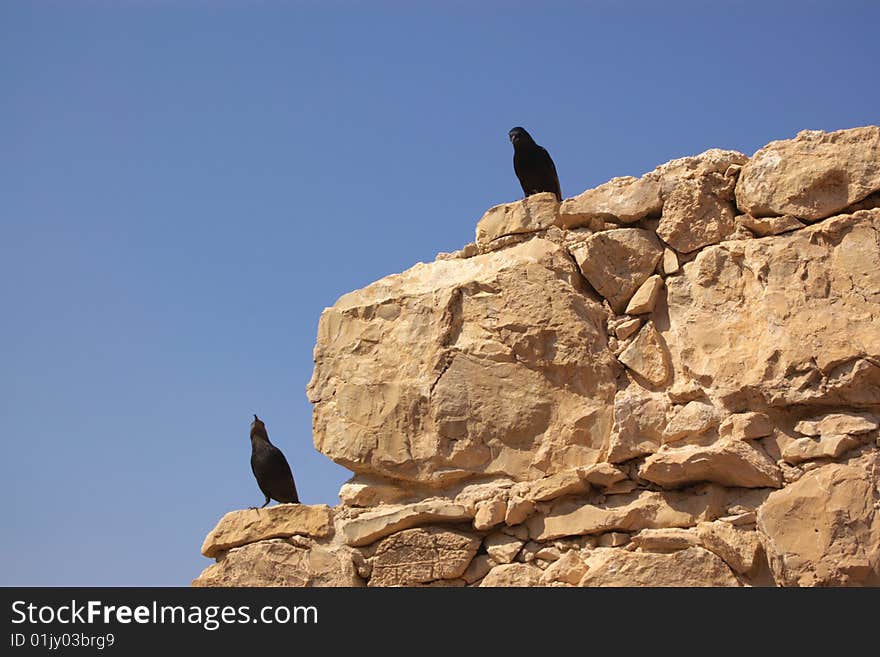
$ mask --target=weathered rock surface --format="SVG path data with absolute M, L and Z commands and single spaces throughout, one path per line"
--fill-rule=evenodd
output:
M 662 216 L 656 234 L 670 246 L 680 253 L 688 253 L 706 245 L 715 244 L 727 238 L 736 231 L 736 210 L 733 202 L 735 180 L 714 172 L 696 178 L 682 180 L 672 191 L 664 203 Z
M 622 313 L 630 299 L 639 287 L 654 273 L 656 266 L 662 255 L 663 249 L 653 232 L 637 228 L 620 228 L 596 233 L 588 237 L 583 244 L 571 250 L 572 254 L 585 278 L 609 303 L 616 313 Z
M 480 582 L 479 587 L 529 587 L 538 586 L 543 573 L 541 569 L 534 565 L 526 563 L 513 563 L 494 566 Z
M 672 407 L 665 394 L 649 392 L 636 385 L 632 385 L 616 393 L 614 401 L 614 422 L 611 433 L 601 457 L 612 463 L 620 463 L 642 455 L 654 453 L 662 443 L 668 417 Z
M 638 289 L 630 300 L 625 309 L 625 313 L 631 315 L 645 314 L 653 312 L 654 308 L 663 285 L 663 280 L 661 276 L 655 274 L 649 277 Z
M 374 555 L 370 559 L 372 571 L 368 586 L 407 586 L 445 579 L 454 579 L 463 575 L 475 555 L 480 544 L 479 537 L 457 531 L 430 527 L 405 530 L 383 539 L 377 544 Z
M 629 370 L 640 377 L 650 385 L 661 386 L 669 380 L 672 371 L 670 363 L 670 357 L 665 342 L 653 322 L 649 322 L 640 329 L 636 337 L 618 357 L 619 361 L 625 365 Z
M 314 405 L 314 446 L 337 462 L 357 472 L 440 485 L 477 475 L 506 474 L 519 479 L 534 479 L 559 470 L 595 462 L 611 422 L 610 409 L 618 366 L 607 349 L 604 311 L 582 288 L 580 276 L 564 248 L 538 237 L 512 248 L 473 258 L 422 264 L 344 296 L 321 315 L 315 352 L 315 370 L 307 391 Z
M 619 177 L 592 189 L 586 191 L 575 197 L 564 200 L 560 208 L 560 224 L 568 229 L 588 225 L 592 219 L 605 219 L 627 224 L 636 222 L 643 218 L 659 214 L 663 204 L 660 194 L 660 185 L 658 181 L 645 177 L 638 179 L 631 177 Z
M 719 427 L 719 435 L 741 440 L 752 440 L 772 434 L 774 428 L 773 423 L 765 413 L 749 411 L 730 415 L 723 420 Z
M 718 488 L 709 486 L 685 493 L 676 491 L 663 492 L 643 491 L 609 497 L 606 502 L 599 504 L 586 504 L 577 500 L 564 500 L 554 505 L 546 515 L 535 515 L 526 522 L 531 537 L 536 540 L 552 540 L 557 538 L 587 534 L 598 534 L 613 531 L 636 531 L 647 528 L 680 527 L 690 527 L 702 520 L 711 520 L 717 518 L 721 511 L 722 499 Z
M 827 133 L 814 130 L 801 131 L 794 139 L 772 142 L 755 153 L 742 169 L 736 189 L 737 204 L 740 209 L 755 216 L 780 215 L 788 214 L 810 221 L 826 218 L 861 200 L 880 189 L 880 127 L 869 126 Z
M 696 528 L 696 532 L 700 545 L 720 557 L 735 573 L 745 574 L 753 571 L 758 563 L 762 550 L 759 536 L 754 530 L 738 527 L 728 522 L 717 521 L 699 523 Z
M 825 435 L 815 438 L 807 437 L 792 441 L 783 449 L 782 456 L 787 463 L 794 465 L 807 461 L 824 458 L 836 458 L 860 444 L 858 438 L 845 434 L 831 435 Z
M 772 493 L 758 511 L 758 528 L 766 538 L 765 546 L 773 573 L 778 583 L 785 586 L 811 586 L 880 585 L 880 493 L 878 487 L 880 472 L 880 459 L 875 451 L 870 457 L 844 464 L 832 463 L 806 473 L 800 479 L 781 490 Z
M 291 587 L 354 587 L 365 586 L 358 574 L 353 561 L 353 556 L 341 547 L 329 548 L 317 546 L 309 548 L 297 547 L 284 540 L 266 540 L 252 543 L 230 550 L 223 559 L 207 568 L 191 583 L 195 587 L 261 587 L 268 586 Z
M 206 537 L 201 549 L 202 554 L 207 557 L 215 557 L 229 549 L 271 538 L 284 538 L 296 535 L 319 537 L 325 537 L 331 534 L 333 530 L 331 508 L 325 505 L 280 504 L 266 508 L 233 511 L 226 514 Z
M 782 474 L 778 467 L 763 451 L 749 443 L 741 440 L 721 439 L 709 445 L 665 446 L 646 459 L 639 471 L 640 477 L 665 487 L 676 487 L 704 481 L 713 482 L 728 486 L 753 488 L 778 487 L 782 486 Z
M 796 431 L 806 436 L 845 435 L 857 435 L 871 432 L 878 428 L 878 421 L 874 416 L 862 413 L 833 413 L 801 421 L 794 426 Z
M 342 522 L 341 529 L 346 544 L 353 546 L 366 545 L 390 534 L 422 524 L 443 522 L 454 523 L 471 520 L 472 515 L 464 506 L 450 503 L 440 500 L 423 502 L 397 507 L 381 507 L 378 511 L 366 513 L 355 518 Z
M 536 232 L 544 230 L 558 223 L 559 217 L 559 203 L 553 193 L 546 192 L 529 196 L 517 202 L 499 205 L 488 210 L 478 223 L 476 229 L 476 241 L 478 245 L 509 235 Z
M 710 389 L 728 404 L 747 408 L 756 401 L 778 407 L 794 404 L 832 404 L 863 408 L 880 403 L 880 298 L 880 209 L 836 217 L 790 234 L 708 247 L 683 268 L 683 274 L 666 279 L 669 319 L 669 327 L 663 334 L 670 351 L 676 375 Z
M 717 410 L 711 404 L 694 400 L 675 410 L 664 432 L 664 441 L 669 442 L 676 441 L 688 436 L 701 434 L 717 426 L 719 422 Z
M 740 586 L 739 582 L 725 563 L 713 553 L 698 547 L 668 553 L 636 552 L 610 548 L 598 548 L 592 551 L 586 560 L 587 572 L 580 582 L 580 586 L 601 587 L 699 587 Z
M 777 235 L 802 228 L 806 225 L 791 215 L 776 216 L 760 218 L 747 214 L 736 216 L 736 221 L 745 227 L 758 237 L 763 237 L 771 235 Z

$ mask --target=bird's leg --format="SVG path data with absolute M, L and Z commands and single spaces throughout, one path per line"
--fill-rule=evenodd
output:
M 270 497 L 266 495 L 266 499 L 265 503 L 259 508 L 263 508 L 270 503 Z

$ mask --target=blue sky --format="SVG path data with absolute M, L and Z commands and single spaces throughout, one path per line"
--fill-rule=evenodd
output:
M 475 223 L 488 207 L 521 197 L 506 131 L 522 124 L 554 156 L 564 196 L 572 196 L 618 175 L 639 175 L 668 160 L 720 146 L 751 154 L 770 140 L 791 138 L 801 129 L 832 130 L 880 122 L 878 2 L 698 2 L 470 3 L 67 1 L 0 2 L 0 422 L 4 439 L 0 492 L 5 503 L 0 585 L 185 585 L 211 562 L 198 553 L 204 535 L 226 511 L 263 502 L 249 467 L 249 422 L 254 412 L 264 418 L 273 441 L 288 455 L 303 501 L 332 504 L 349 473 L 314 450 L 306 390 L 319 312 L 342 294 L 472 241 Z

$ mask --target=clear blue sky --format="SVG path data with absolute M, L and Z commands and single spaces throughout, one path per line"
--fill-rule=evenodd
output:
M 4 500 L 0 585 L 185 585 L 211 562 L 198 553 L 204 535 L 225 512 L 263 502 L 249 467 L 249 422 L 256 411 L 290 461 L 304 502 L 334 504 L 348 472 L 313 450 L 310 405 L 305 397 L 319 312 L 342 294 L 472 241 L 475 223 L 488 207 L 521 197 L 506 131 L 521 124 L 553 155 L 566 197 L 621 175 L 640 175 L 667 160 L 722 146 L 750 154 L 769 141 L 793 137 L 799 129 L 836 129 L 879 123 L 880 3 L 866 2 L 643 2 L 525 3 L 413 3 L 186 1 L 25 2 L 0 1 L 0 424 L 3 434 L 0 499 Z

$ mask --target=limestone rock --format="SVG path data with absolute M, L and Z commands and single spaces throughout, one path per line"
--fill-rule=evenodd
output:
M 880 495 L 878 491 L 878 474 L 880 470 L 880 457 L 875 453 L 861 462 L 855 461 L 845 464 L 832 463 L 805 473 L 799 480 L 772 494 L 758 510 L 758 528 L 766 537 L 764 545 L 777 583 L 786 586 L 817 586 L 880 585 Z
M 843 434 L 856 435 L 867 433 L 878 429 L 878 423 L 874 416 L 862 413 L 833 413 L 798 422 L 795 426 L 796 431 L 806 436 L 837 435 Z
M 546 586 L 554 582 L 560 582 L 574 586 L 578 585 L 581 580 L 587 572 L 587 567 L 581 554 L 577 549 L 568 551 L 544 570 L 540 578 L 540 582 Z
M 507 235 L 538 232 L 557 224 L 559 219 L 559 204 L 554 194 L 549 192 L 532 195 L 518 201 L 493 207 L 487 211 L 477 224 L 476 231 L 476 241 L 478 245 L 483 244 Z
M 331 509 L 326 505 L 280 504 L 264 508 L 233 511 L 226 514 L 206 537 L 200 551 L 204 556 L 212 558 L 229 549 L 271 538 L 284 538 L 296 535 L 301 535 L 319 538 L 331 535 L 333 531 Z
M 641 318 L 633 318 L 619 324 L 615 329 L 615 334 L 618 339 L 625 340 L 632 336 L 641 326 Z
M 297 547 L 284 540 L 269 540 L 252 543 L 230 550 L 223 559 L 207 568 L 191 584 L 195 587 L 357 587 L 364 586 L 363 580 L 359 577 L 350 552 L 344 547 L 331 548 L 316 546 L 309 548 Z
M 603 587 L 736 587 L 741 585 L 725 563 L 712 553 L 697 546 L 667 554 L 647 552 L 633 552 L 612 548 L 597 548 L 590 553 L 586 560 L 588 570 L 580 582 L 580 586 Z
M 632 541 L 640 550 L 652 552 L 670 552 L 694 547 L 700 544 L 696 532 L 691 529 L 675 528 L 661 528 L 657 529 L 643 529 L 632 537 Z
M 752 440 L 772 434 L 774 428 L 773 423 L 766 414 L 759 412 L 744 412 L 730 415 L 723 420 L 719 427 L 719 436 L 742 440 Z
M 700 248 L 726 239 L 736 231 L 735 210 L 733 202 L 735 181 L 720 174 L 713 173 L 690 179 L 682 180 L 672 191 L 664 203 L 663 211 L 657 231 L 658 236 L 678 252 L 688 253 Z
M 758 534 L 754 530 L 739 528 L 727 522 L 716 521 L 699 523 L 695 529 L 701 546 L 717 555 L 735 572 L 739 574 L 748 574 L 756 567 L 762 548 Z
M 639 476 L 660 486 L 673 487 L 705 481 L 714 482 L 726 486 L 753 488 L 773 487 L 777 488 L 782 485 L 782 476 L 779 469 L 762 450 L 745 441 L 726 439 L 721 439 L 709 445 L 688 445 L 674 448 L 666 446 L 647 458 L 639 470 Z
M 524 542 L 501 532 L 497 532 L 488 536 L 483 540 L 483 544 L 489 557 L 496 563 L 500 564 L 512 562 L 522 546 Z
M 786 463 L 794 465 L 807 461 L 823 458 L 837 458 L 846 452 L 860 444 L 858 438 L 845 434 L 835 435 L 823 435 L 817 438 L 807 437 L 792 441 L 783 449 L 782 456 Z
M 718 414 L 715 408 L 710 404 L 696 400 L 687 403 L 675 411 L 666 428 L 663 437 L 665 442 L 677 441 L 688 436 L 701 434 L 718 425 Z
M 698 381 L 726 405 L 750 408 L 757 402 L 779 407 L 795 404 L 838 405 L 864 409 L 880 402 L 880 304 L 880 209 L 839 216 L 785 235 L 707 247 L 676 276 L 666 279 L 669 327 L 663 334 L 678 378 Z
M 792 140 L 775 141 L 760 149 L 743 168 L 736 189 L 737 206 L 741 209 L 755 216 L 780 215 L 790 214 L 808 221 L 814 221 L 828 217 L 880 190 L 880 126 L 868 126 L 827 133 L 815 130 L 802 131 Z
M 736 223 L 744 226 L 758 237 L 762 237 L 781 234 L 802 228 L 806 225 L 795 217 L 788 215 L 758 218 L 748 214 L 744 214 L 736 217 Z
M 587 238 L 581 246 L 573 248 L 571 252 L 586 279 L 609 303 L 617 314 L 622 313 L 633 294 L 653 273 L 662 254 L 662 247 L 653 232 L 637 228 L 622 228 L 595 233 Z
M 461 577 L 467 584 L 471 584 L 483 578 L 496 564 L 487 554 L 480 554 L 475 556 Z
M 392 504 L 403 500 L 411 496 L 412 492 L 389 483 L 368 478 L 355 476 L 341 486 L 339 493 L 340 500 L 345 506 L 360 507 L 370 507 L 382 504 Z
M 658 297 L 663 285 L 663 280 L 661 276 L 655 274 L 649 277 L 638 289 L 630 300 L 625 310 L 625 314 L 634 315 L 652 313 Z
M 535 505 L 532 500 L 518 497 L 513 497 L 508 500 L 505 518 L 505 524 L 511 526 L 520 524 L 533 513 L 535 509 Z
M 454 523 L 472 520 L 472 516 L 465 507 L 440 500 L 435 500 L 400 506 L 381 508 L 377 511 L 364 513 L 358 517 L 341 522 L 341 530 L 345 543 L 351 546 L 361 546 L 369 544 L 384 536 L 413 527 L 430 523 Z
M 604 462 L 580 468 L 578 472 L 581 478 L 586 482 L 592 485 L 603 488 L 607 488 L 627 479 L 627 474 L 619 468 L 609 463 Z
M 407 586 L 443 579 L 455 579 L 461 577 L 474 557 L 480 544 L 479 537 L 458 531 L 430 527 L 405 530 L 382 539 L 378 544 L 370 561 L 372 565 L 372 573 L 368 586 Z
M 589 487 L 576 470 L 568 470 L 533 482 L 529 488 L 528 497 L 535 501 L 548 501 L 565 495 L 585 493 Z
M 502 498 L 496 498 L 481 502 L 477 505 L 474 520 L 474 527 L 478 530 L 484 530 L 489 529 L 503 522 L 507 509 L 507 501 Z
M 671 411 L 671 406 L 665 394 L 649 392 L 636 385 L 632 385 L 617 393 L 614 400 L 613 411 L 614 423 L 606 446 L 602 453 L 603 458 L 612 463 L 619 463 L 636 457 L 656 452 L 662 442 L 668 415 Z
M 669 354 L 665 343 L 652 322 L 648 322 L 639 332 L 637 336 L 629 346 L 618 356 L 618 360 L 630 370 L 652 385 L 660 386 L 667 382 L 671 374 L 671 366 L 669 360 Z
M 676 159 L 659 166 L 645 176 L 659 181 L 661 186 L 661 196 L 666 200 L 682 181 L 692 180 L 713 174 L 726 175 L 732 166 L 742 166 L 750 159 L 742 153 L 736 151 L 717 149 L 708 150 L 697 155 Z
M 561 225 L 567 228 L 573 228 L 589 224 L 592 219 L 608 219 L 628 224 L 653 215 L 659 215 L 663 204 L 660 194 L 660 185 L 658 181 L 647 178 L 617 177 L 595 188 L 588 190 L 577 196 L 563 201 L 559 211 Z
M 438 486 L 480 475 L 506 475 L 516 479 L 535 479 L 557 471 L 595 462 L 611 422 L 610 413 L 619 367 L 607 348 L 604 309 L 590 298 L 567 251 L 553 242 L 538 237 L 508 249 L 463 260 L 435 261 L 383 279 L 341 298 L 321 315 L 315 352 L 315 369 L 307 392 L 314 405 L 313 432 L 316 449 L 355 472 Z
M 667 276 L 671 275 L 678 272 L 680 267 L 678 258 L 676 252 L 670 248 L 665 248 L 662 256 L 661 265 L 662 273 Z
M 526 522 L 532 539 L 544 541 L 563 537 L 619 531 L 631 532 L 647 528 L 680 527 L 691 527 L 701 520 L 713 520 L 721 513 L 722 497 L 719 489 L 708 485 L 687 492 L 671 491 L 642 491 L 613 496 L 600 504 L 588 504 L 575 500 L 563 500 L 554 504 L 546 515 L 535 515 Z
M 482 587 L 529 587 L 538 586 L 543 572 L 540 568 L 534 565 L 525 563 L 512 563 L 495 566 L 483 579 L 478 586 Z

